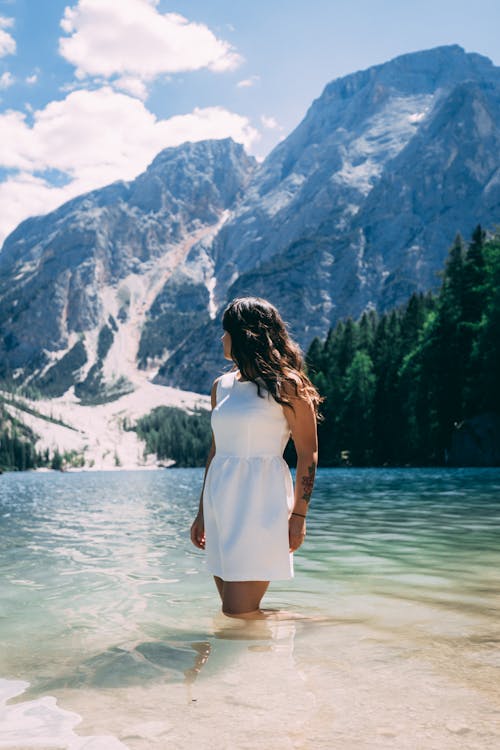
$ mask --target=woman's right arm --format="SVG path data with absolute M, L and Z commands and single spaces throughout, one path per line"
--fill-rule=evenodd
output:
M 208 470 L 216 451 L 215 439 L 212 431 L 212 440 L 206 463 L 202 489 L 200 495 L 199 506 L 198 513 L 191 527 L 191 539 L 194 545 L 201 549 L 205 548 L 204 524 L 203 507 L 203 496 Z M 211 394 L 211 402 L 212 410 L 216 407 L 216 391 L 219 378 L 217 378 L 212 385 Z

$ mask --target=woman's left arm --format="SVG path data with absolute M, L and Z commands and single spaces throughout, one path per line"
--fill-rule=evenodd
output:
M 318 459 L 318 446 L 316 417 L 313 405 L 309 399 L 293 396 L 289 392 L 287 395 L 295 408 L 284 407 L 285 414 L 290 428 L 297 455 L 297 462 L 293 513 L 301 515 L 291 515 L 289 522 L 290 551 L 293 551 L 299 547 L 305 536 L 305 517 L 308 511 L 314 483 Z

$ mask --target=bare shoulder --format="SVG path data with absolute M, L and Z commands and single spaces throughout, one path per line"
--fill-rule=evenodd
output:
M 310 392 L 298 373 L 292 372 L 283 383 L 281 394 L 289 403 L 287 404 L 282 404 L 284 414 L 286 418 L 297 451 L 301 450 L 304 445 L 317 445 L 316 420 L 315 405 Z

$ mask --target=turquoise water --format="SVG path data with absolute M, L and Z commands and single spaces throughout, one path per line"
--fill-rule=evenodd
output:
M 271 583 L 261 606 L 287 612 L 283 619 L 247 622 L 223 616 L 213 578 L 205 571 L 204 554 L 189 541 L 189 528 L 196 512 L 203 473 L 197 469 L 181 470 L 5 474 L 0 477 L 0 748 L 61 748 L 95 750 L 167 748 L 275 748 L 314 749 L 431 748 L 500 748 L 500 475 L 498 469 L 322 469 L 318 473 L 303 546 L 295 553 L 295 579 Z

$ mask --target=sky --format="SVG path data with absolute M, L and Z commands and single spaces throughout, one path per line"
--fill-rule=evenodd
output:
M 0 243 L 24 218 L 48 212 L 75 196 L 120 179 L 130 180 L 143 171 L 161 149 L 190 140 L 233 137 L 260 161 L 295 128 L 329 81 L 407 53 L 446 44 L 460 44 L 467 51 L 481 53 L 500 66 L 500 0 L 326 0 L 172 0 L 0 0 Z

